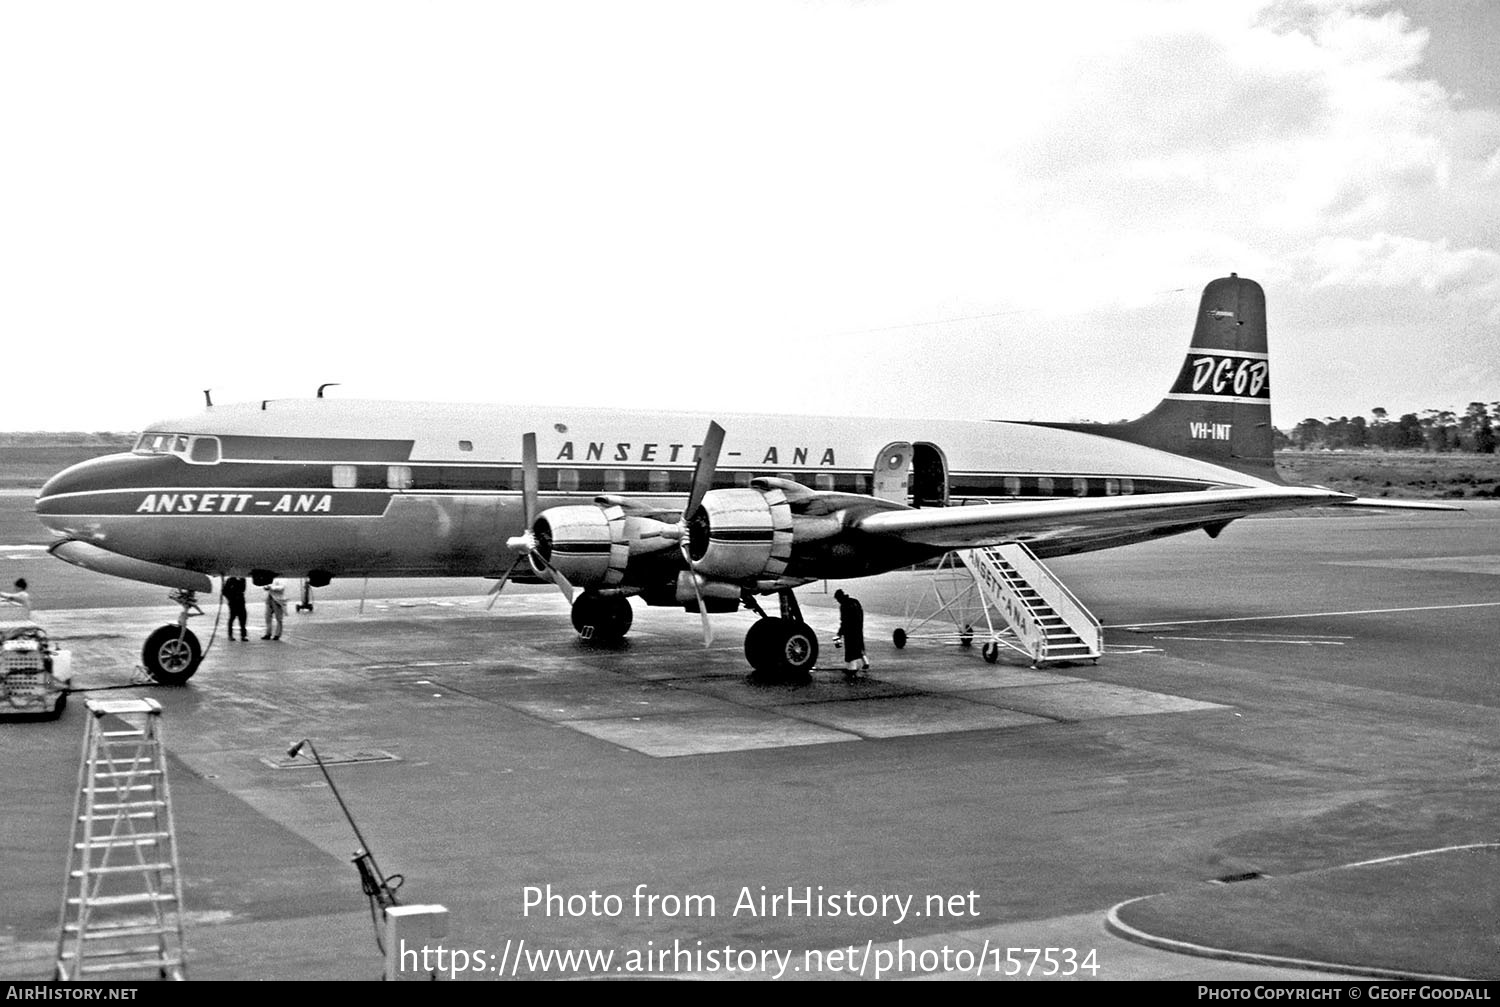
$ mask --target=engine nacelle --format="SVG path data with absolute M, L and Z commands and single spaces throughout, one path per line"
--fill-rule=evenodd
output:
M 793 540 L 793 516 L 784 493 L 778 489 L 735 488 L 710 491 L 704 495 L 701 506 L 688 518 L 689 554 L 694 571 L 706 577 L 725 581 L 774 580 L 782 575 L 792 554 Z
M 628 514 L 617 504 L 559 506 L 548 509 L 539 515 L 533 527 L 539 553 L 570 582 L 580 587 L 608 588 L 621 584 L 631 559 L 677 548 L 676 527 L 651 518 Z

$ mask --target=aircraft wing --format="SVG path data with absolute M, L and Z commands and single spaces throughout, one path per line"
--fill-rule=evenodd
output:
M 851 522 L 856 530 L 875 536 L 944 549 L 974 548 L 1017 540 L 1044 544 L 1052 539 L 1106 539 L 1114 536 L 1149 537 L 1154 530 L 1214 527 L 1248 515 L 1285 509 L 1344 504 L 1356 498 L 1324 488 L 1269 486 L 1108 497 L 1074 498 L 927 509 L 886 510 L 864 515 Z

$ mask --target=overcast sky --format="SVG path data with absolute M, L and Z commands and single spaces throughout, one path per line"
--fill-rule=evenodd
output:
M 597 405 L 655 409 L 1113 421 L 1146 411 L 1176 376 L 1203 284 L 1234 270 L 1267 290 L 1276 424 L 1385 407 L 1392 413 L 1500 400 L 1500 4 L 1485 0 L 1121 2 L 485 2 L 31 3 L 0 1 L 0 336 L 5 350 L 0 430 L 129 430 L 218 401 L 311 395 L 321 382 L 342 382 L 329 395 Z

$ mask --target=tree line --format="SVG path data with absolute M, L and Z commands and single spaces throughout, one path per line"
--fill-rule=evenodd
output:
M 1497 447 L 1496 425 L 1500 425 L 1500 401 L 1489 403 L 1473 402 L 1460 414 L 1452 410 L 1429 409 L 1392 419 L 1385 408 L 1372 408 L 1370 416 L 1308 418 L 1301 421 L 1288 433 L 1276 430 L 1276 446 L 1310 450 L 1375 449 L 1494 454 Z

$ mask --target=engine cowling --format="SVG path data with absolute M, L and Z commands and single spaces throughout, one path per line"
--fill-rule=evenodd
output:
M 599 503 L 592 505 L 574 505 L 549 508 L 539 515 L 533 526 L 538 553 L 571 583 L 587 588 L 610 588 L 621 584 L 632 559 L 676 548 L 678 536 L 675 527 L 654 519 L 626 513 L 620 505 Z
M 533 526 L 537 541 L 537 550 L 549 564 L 575 585 L 591 587 L 611 587 L 622 581 L 629 559 L 629 548 L 625 538 L 624 515 L 619 507 L 603 508 L 587 505 L 551 507 L 538 516 Z
M 784 493 L 778 489 L 735 488 L 710 491 L 704 495 L 701 505 L 688 519 L 688 553 L 694 571 L 706 577 L 724 581 L 773 580 L 781 577 L 791 557 L 793 544 L 793 516 Z

